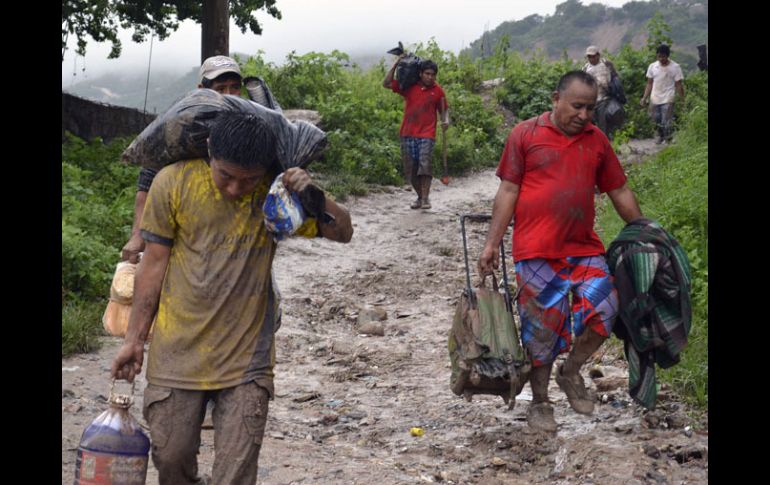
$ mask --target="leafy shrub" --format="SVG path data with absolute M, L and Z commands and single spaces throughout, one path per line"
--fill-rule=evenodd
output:
M 120 249 L 129 237 L 133 216 L 133 207 L 138 167 L 125 165 L 119 162 L 119 156 L 129 141 L 124 138 L 105 145 L 98 139 L 86 142 L 69 134 L 62 147 L 62 355 L 91 350 L 96 345 L 95 336 L 101 333 L 100 318 L 105 307 L 113 272 L 120 255 Z

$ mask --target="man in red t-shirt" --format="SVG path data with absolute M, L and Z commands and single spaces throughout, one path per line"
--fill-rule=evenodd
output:
M 414 188 L 417 194 L 417 200 L 409 206 L 413 209 L 431 209 L 429 195 L 432 179 L 432 153 L 435 141 L 437 118 L 436 113 L 440 113 L 442 130 L 444 137 L 449 123 L 448 116 L 448 107 L 444 91 L 435 80 L 438 70 L 436 63 L 425 59 L 420 65 L 418 82 L 402 91 L 394 75 L 397 66 L 405 54 L 401 54 L 387 74 L 382 86 L 403 96 L 405 100 L 405 109 L 400 131 L 402 159 L 404 167 L 404 175 Z
M 527 416 L 529 425 L 537 430 L 555 431 L 557 427 L 548 398 L 548 384 L 553 363 L 558 355 L 570 351 L 573 329 L 576 341 L 566 360 L 556 371 L 556 380 L 575 412 L 591 415 L 594 404 L 579 373 L 581 367 L 609 336 L 617 312 L 618 298 L 604 258 L 605 248 L 593 228 L 595 215 L 594 200 L 595 188 L 607 193 L 616 211 L 624 221 L 629 222 L 643 216 L 634 195 L 626 184 L 626 177 L 606 136 L 591 122 L 597 99 L 597 83 L 591 75 L 581 71 L 571 71 L 561 78 L 552 96 L 553 110 L 520 123 L 511 131 L 497 170 L 501 182 L 494 201 L 492 221 L 478 264 L 480 275 L 490 274 L 499 264 L 499 244 L 509 223 L 514 220 L 513 253 L 519 290 L 517 304 L 522 323 L 522 341 L 531 354 L 533 368 L 529 376 L 533 397 Z

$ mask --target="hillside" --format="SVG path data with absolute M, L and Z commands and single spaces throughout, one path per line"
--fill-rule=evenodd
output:
M 535 14 L 517 21 L 504 22 L 474 41 L 463 52 L 475 57 L 492 55 L 499 43 L 507 34 L 509 49 L 527 55 L 539 49 L 553 60 L 566 53 L 570 59 L 583 59 L 586 46 L 593 44 L 612 53 L 617 51 L 628 42 L 636 49 L 645 44 L 647 36 L 646 23 L 659 11 L 671 29 L 673 57 L 687 70 L 695 69 L 698 59 L 697 44 L 708 44 L 708 0 L 670 0 L 634 1 L 626 3 L 620 8 L 607 7 L 597 3 L 585 4 L 578 0 L 569 0 L 556 6 L 555 14 L 543 16 Z
M 63 90 L 69 93 L 88 99 L 119 106 L 124 106 L 143 110 L 148 76 L 146 72 L 112 73 L 75 84 Z M 166 71 L 159 71 L 151 73 L 146 109 L 150 113 L 162 113 L 178 98 L 197 85 L 198 68 L 192 68 L 185 73 Z

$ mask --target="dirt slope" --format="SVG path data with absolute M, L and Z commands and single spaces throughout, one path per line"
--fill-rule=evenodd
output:
M 510 412 L 499 397 L 477 397 L 470 403 L 452 394 L 448 387 L 449 373 L 446 339 L 455 304 L 465 282 L 459 214 L 490 211 L 498 181 L 491 170 L 453 181 L 446 187 L 435 180 L 431 211 L 409 210 L 414 193 L 400 189 L 347 201 L 357 231 L 348 246 L 321 240 L 292 240 L 281 244 L 275 265 L 284 303 L 283 325 L 277 334 L 276 399 L 272 402 L 260 463 L 260 484 L 411 484 L 415 483 L 494 484 L 680 484 L 708 483 L 708 424 L 694 422 L 686 408 L 664 389 L 656 412 L 646 413 L 628 401 L 624 361 L 614 352 L 599 350 L 592 363 L 605 377 L 593 382 L 584 368 L 584 377 L 592 386 L 618 380 L 622 387 L 597 393 L 606 397 L 591 417 L 572 413 L 564 395 L 553 382 L 550 391 L 560 428 L 554 437 L 529 431 L 525 418 L 531 395 L 527 385 Z M 109 364 L 121 340 L 107 337 L 101 352 L 62 359 L 62 484 L 73 483 L 75 451 L 83 428 L 107 406 Z M 359 314 L 384 314 L 384 336 L 368 336 L 357 333 Z M 213 432 L 205 429 L 199 460 L 202 473 L 210 473 L 213 457 Z M 474 263 L 487 227 L 474 225 L 469 230 Z M 157 485 L 157 475 L 151 464 L 147 484 Z M 134 416 L 140 417 L 141 392 L 137 392 Z M 424 437 L 412 437 L 411 427 L 424 428 Z M 145 381 L 141 378 L 136 389 L 143 389 Z

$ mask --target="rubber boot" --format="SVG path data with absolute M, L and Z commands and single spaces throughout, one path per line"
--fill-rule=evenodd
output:
M 555 378 L 558 385 L 567 396 L 571 407 L 577 412 L 583 414 L 592 414 L 594 407 L 594 399 L 589 395 L 582 377 L 579 372 L 582 367 L 588 359 L 602 344 L 607 338 L 588 328 L 581 335 L 575 339 L 575 343 L 566 361 L 558 367 Z

